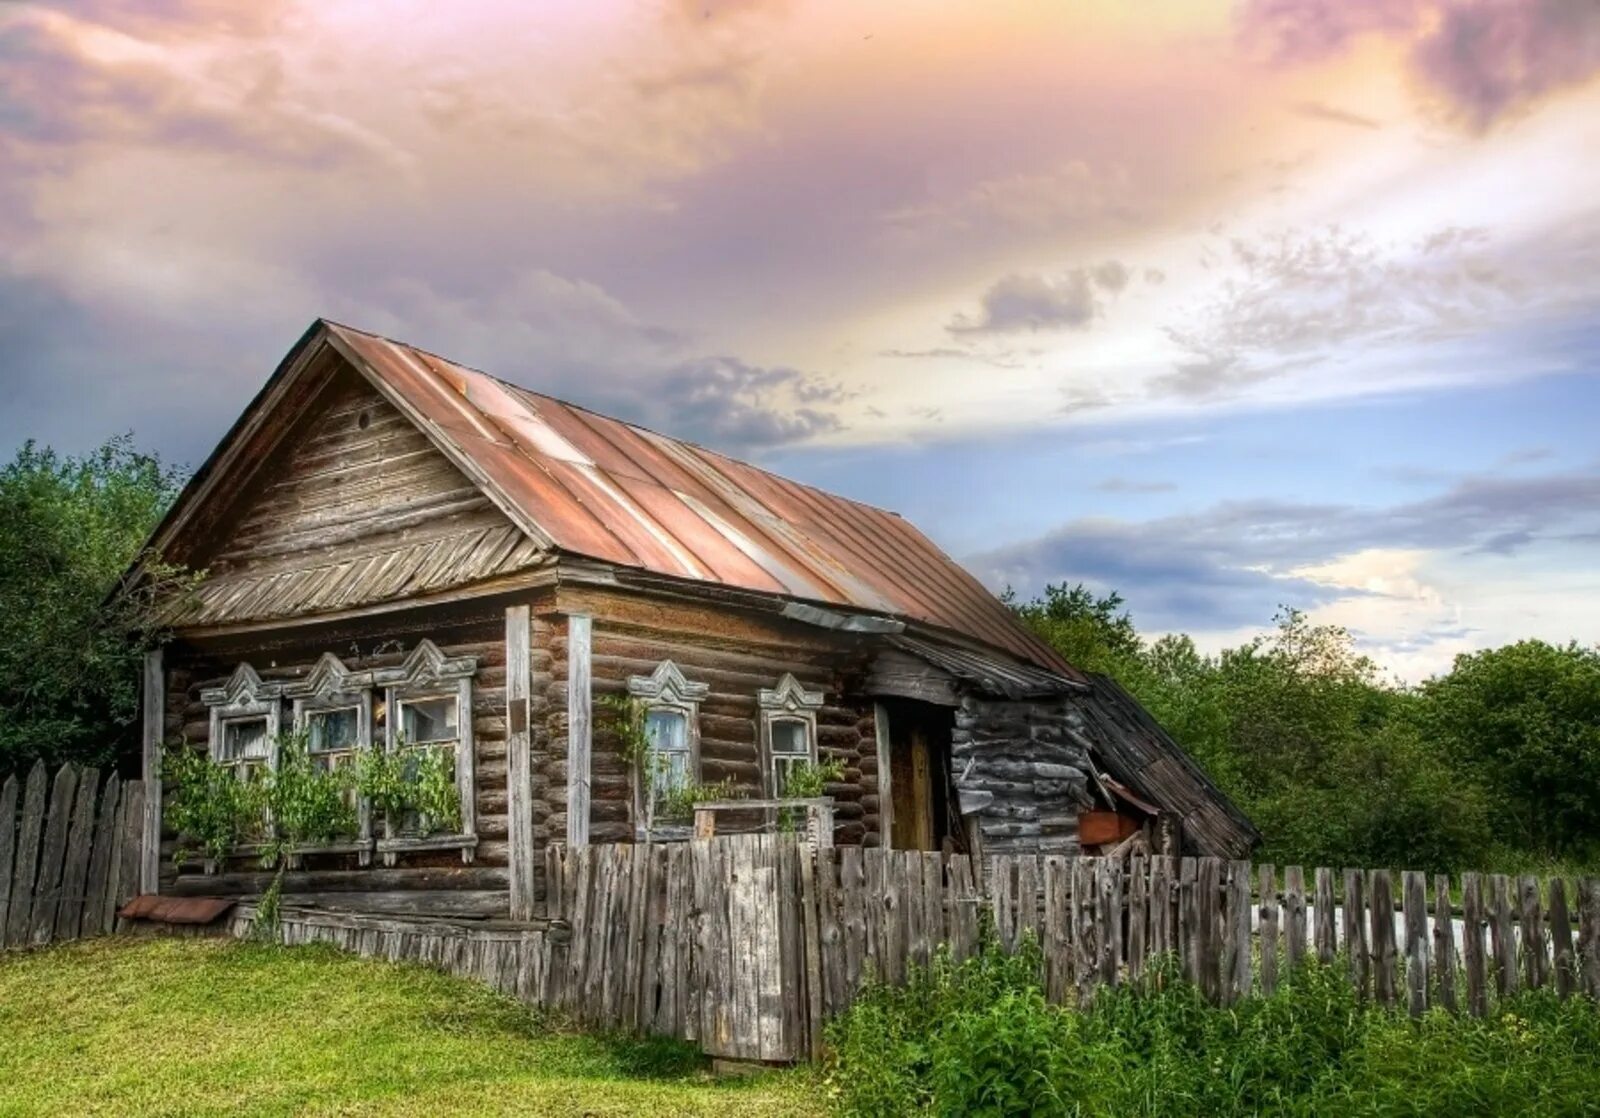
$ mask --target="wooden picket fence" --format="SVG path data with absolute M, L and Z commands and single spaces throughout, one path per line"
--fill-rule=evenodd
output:
M 1421 1014 L 1430 1007 L 1481 1015 L 1522 987 L 1600 998 L 1600 882 L 1466 874 L 1458 880 L 1385 870 L 1284 869 L 1214 859 L 998 857 L 979 866 L 963 856 L 844 847 L 813 849 L 792 836 L 742 835 L 671 844 L 609 845 L 547 852 L 545 901 L 538 919 L 523 923 L 407 918 L 285 908 L 281 932 L 286 942 L 329 942 L 359 953 L 428 962 L 483 981 L 529 1002 L 560 1008 L 585 1024 L 697 1041 L 710 1055 L 737 1060 L 794 1061 L 818 1054 L 825 1022 L 844 1011 L 868 979 L 899 983 L 944 945 L 959 960 L 990 940 L 1009 950 L 1035 942 L 1048 997 L 1059 1004 L 1082 1004 L 1101 987 L 1134 980 L 1165 956 L 1214 1001 L 1226 1004 L 1253 992 L 1271 992 L 1297 964 L 1312 957 L 1341 968 L 1364 997 Z M 244 904 L 233 917 L 233 932 L 246 935 L 255 910 Z
M 43 763 L 36 763 L 23 782 L 11 775 L 0 786 L 0 949 L 31 947 L 109 933 L 115 929 L 117 909 L 137 891 L 145 791 L 142 781 L 123 781 L 114 773 L 102 784 L 98 770 L 64 764 L 51 781 Z

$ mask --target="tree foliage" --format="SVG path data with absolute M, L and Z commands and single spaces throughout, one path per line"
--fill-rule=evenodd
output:
M 84 457 L 60 456 L 29 441 L 0 472 L 0 616 L 5 619 L 4 639 L 0 641 L 0 773 L 29 764 L 34 759 L 102 764 L 136 742 L 141 654 L 154 638 L 145 607 L 150 596 L 180 576 L 156 564 L 148 568 L 153 577 L 135 590 L 121 585 L 122 577 L 181 486 L 181 473 L 134 448 L 131 436 L 119 436 Z
M 1048 587 L 1037 600 L 1012 605 L 1030 627 L 1079 667 L 1110 674 L 1136 695 L 1264 832 L 1264 860 L 1324 865 L 1389 865 L 1441 870 L 1547 859 L 1592 860 L 1600 837 L 1600 650 L 1530 641 L 1458 658 L 1452 672 L 1411 689 L 1385 679 L 1342 627 L 1313 624 L 1301 611 L 1282 609 L 1271 632 L 1214 655 L 1202 654 L 1186 634 L 1142 638 L 1117 594 L 1099 595 L 1081 585 Z

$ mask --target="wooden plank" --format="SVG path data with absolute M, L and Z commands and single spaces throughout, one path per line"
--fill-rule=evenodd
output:
M 1040 889 L 1038 857 L 1030 854 L 1017 857 L 1017 870 L 1015 900 L 1016 910 L 1015 929 L 1019 945 L 1025 937 L 1031 936 L 1037 945 L 1039 937 L 1039 897 Z
M 1175 859 L 1169 855 L 1154 855 L 1150 861 L 1150 896 L 1149 900 L 1150 922 L 1150 953 L 1155 957 L 1175 956 L 1179 950 L 1176 932 L 1175 905 L 1177 883 Z
M 1044 859 L 1045 912 L 1044 927 L 1045 988 L 1048 1001 L 1058 1005 L 1065 1004 L 1072 985 L 1072 899 L 1071 862 L 1063 856 L 1051 855 Z
M 1600 999 L 1600 878 L 1585 877 L 1580 879 L 1578 887 L 1579 907 L 1579 925 L 1578 960 L 1583 994 L 1591 998 Z
M 764 834 L 753 837 L 752 849 L 755 871 L 751 896 L 754 902 L 748 927 L 753 940 L 757 986 L 756 1007 L 760 1058 L 767 1062 L 796 1060 L 802 1056 L 801 1050 L 790 1043 L 793 1034 L 786 1031 L 786 1011 L 799 994 L 785 982 L 784 951 L 791 961 L 796 955 L 791 938 L 796 929 L 793 910 L 786 900 L 787 892 L 781 870 L 780 837 L 792 846 L 793 838 Z
M 1099 859 L 1080 857 L 1074 860 L 1072 867 L 1072 884 L 1074 923 L 1074 966 L 1079 1005 L 1088 1005 L 1092 999 L 1099 974 L 1098 968 L 1100 954 L 1099 931 L 1096 919 L 1097 903 L 1096 880 L 1096 865 Z
M 598 852 L 589 847 L 569 848 L 566 856 L 575 876 L 569 900 L 570 912 L 570 932 L 562 1007 L 575 1016 L 582 1017 L 587 957 L 590 949 L 589 923 L 591 910 L 597 893 L 593 882 Z
M 1568 998 L 1577 987 L 1577 970 L 1565 880 L 1557 876 L 1549 882 L 1549 928 L 1552 945 L 1552 976 L 1557 995 L 1563 999 Z
M 1510 880 L 1505 874 L 1489 875 L 1490 931 L 1497 991 L 1502 998 L 1516 993 L 1518 988 L 1517 957 Z
M 628 906 L 625 925 L 627 929 L 621 968 L 620 989 L 617 995 L 617 1018 L 624 1028 L 637 1028 L 646 997 L 644 990 L 646 979 L 646 955 L 651 937 L 648 930 L 651 902 L 651 870 L 657 845 L 646 843 L 629 845 L 628 876 Z M 616 924 L 620 926 L 625 922 L 618 920 Z
M 1142 975 L 1148 950 L 1147 935 L 1149 916 L 1148 892 L 1149 884 L 1148 858 L 1136 853 L 1129 860 L 1127 879 L 1127 945 L 1126 958 L 1127 972 L 1130 980 L 1136 980 Z
M 165 679 L 162 650 L 158 648 L 146 652 L 144 660 L 142 703 L 142 792 L 140 798 L 142 817 L 136 845 L 138 855 L 137 870 L 138 892 L 146 894 L 159 893 L 160 844 L 162 827 L 163 787 L 161 774 L 163 745 L 165 738 Z
M 63 864 L 78 780 L 77 768 L 65 763 L 57 772 L 51 791 L 49 811 L 41 845 L 31 922 L 30 941 L 35 947 L 52 941 L 61 892 Z
M 1096 885 L 1097 903 L 1095 920 L 1099 962 L 1099 985 L 1113 986 L 1119 983 L 1123 949 L 1122 921 L 1124 908 L 1123 901 L 1123 866 L 1120 858 L 1106 857 L 1097 860 L 1096 873 Z
M 1422 872 L 1409 870 L 1402 873 L 1402 898 L 1404 915 L 1407 1004 L 1411 1017 L 1421 1017 L 1428 1006 L 1429 968 L 1428 912 L 1426 897 L 1426 877 Z
M 79 773 L 77 797 L 72 819 L 62 876 L 61 897 L 57 909 L 54 937 L 57 941 L 73 940 L 79 938 L 85 907 L 87 882 L 99 778 L 98 770 L 86 769 Z
M 862 907 L 865 931 L 863 969 L 871 972 L 879 981 L 893 981 L 888 966 L 886 946 L 884 942 L 885 870 L 891 852 L 881 849 L 866 849 L 861 853 L 865 884 Z
M 106 936 L 113 927 L 115 913 L 107 896 L 117 827 L 117 806 L 122 798 L 122 777 L 112 772 L 101 795 L 98 818 L 94 823 L 94 842 L 90 854 L 90 875 L 85 884 L 85 899 L 83 903 L 83 936 Z
M 1456 987 L 1457 955 L 1454 936 L 1454 920 L 1452 911 L 1449 876 L 1437 874 L 1434 879 L 1435 902 L 1433 932 L 1434 955 L 1432 969 L 1437 989 L 1437 1000 L 1435 1004 L 1451 1013 L 1459 1011 Z
M 533 830 L 533 782 L 531 687 L 531 608 L 525 604 L 508 606 L 505 611 L 506 790 L 510 880 L 509 887 L 510 918 L 514 920 L 530 920 L 534 913 L 537 855 Z
M 843 901 L 843 921 L 846 985 L 848 997 L 852 1002 L 861 985 L 864 970 L 868 965 L 866 957 L 865 870 L 862 848 L 855 846 L 842 847 L 839 855 L 840 891 Z
M 1258 913 L 1260 933 L 1260 982 L 1263 995 L 1269 996 L 1275 991 L 1278 977 L 1279 929 L 1279 906 L 1276 873 L 1273 864 L 1262 864 L 1258 870 Z
M 12 774 L 0 786 L 0 951 L 8 945 L 7 931 L 11 904 L 12 881 L 18 825 L 17 806 L 19 791 L 17 778 Z
M 1198 907 L 1197 939 L 1199 944 L 1200 986 L 1207 1000 L 1214 1004 L 1221 1002 L 1224 976 L 1221 969 L 1222 953 L 1223 890 L 1225 865 L 1220 858 L 1201 858 L 1198 865 L 1196 892 Z
M 1539 882 L 1537 877 L 1525 874 L 1517 882 L 1520 917 L 1520 944 L 1525 986 L 1529 989 L 1542 989 L 1548 981 L 1548 947 L 1545 934 Z
M 590 824 L 592 730 L 592 621 L 588 615 L 572 614 L 567 617 L 567 704 L 568 726 L 567 773 L 567 843 L 570 850 L 588 845 Z
M 1365 916 L 1365 876 L 1360 869 L 1347 869 L 1343 871 L 1344 898 L 1343 905 L 1343 923 L 1344 941 L 1352 983 L 1359 997 L 1366 998 L 1369 994 L 1368 982 L 1371 960 L 1368 943 L 1368 926 Z
M 1179 884 L 1179 916 L 1177 929 L 1184 977 L 1197 988 L 1202 982 L 1204 936 L 1201 930 L 1201 912 L 1199 894 L 1199 862 L 1192 858 L 1185 858 L 1180 861 Z
M 1476 873 L 1469 872 L 1462 875 L 1463 919 L 1463 933 L 1462 950 L 1468 1012 L 1475 1017 L 1484 1017 L 1487 1012 L 1487 962 L 1484 938 L 1485 912 L 1481 877 Z
M 1228 864 L 1223 930 L 1224 950 L 1222 954 L 1222 994 L 1224 1003 L 1233 1004 L 1248 996 L 1252 990 L 1252 952 L 1251 919 L 1252 899 L 1251 864 L 1245 860 L 1232 860 Z
M 839 887 L 839 848 L 823 848 L 814 852 L 814 870 L 820 943 L 820 957 L 824 986 L 824 1020 L 831 1019 L 841 1013 L 848 1004 L 850 995 L 847 991 L 845 961 L 843 900 Z
M 1325 965 L 1331 965 L 1337 954 L 1337 907 L 1335 899 L 1334 876 L 1330 867 L 1316 867 L 1313 878 L 1314 898 L 1314 928 L 1313 941 L 1316 958 Z M 1305 957 L 1305 928 L 1303 871 L 1298 867 L 1293 867 L 1297 889 L 1302 899 L 1296 904 L 1298 929 L 1293 938 L 1298 939 L 1301 944 L 1292 962 L 1297 963 Z
M 1371 940 L 1375 998 L 1381 1005 L 1392 1006 L 1396 999 L 1396 972 L 1395 909 L 1392 879 L 1389 870 L 1371 870 L 1369 885 L 1371 928 Z
M 928 941 L 924 924 L 925 908 L 922 891 L 921 851 L 903 851 L 896 854 L 896 877 L 899 887 L 901 908 L 900 917 L 905 930 L 906 955 L 905 960 L 908 975 L 913 967 L 926 966 L 928 959 Z
M 804 959 L 805 1025 L 806 1049 L 813 1063 L 819 1062 L 823 1054 L 826 986 L 822 965 L 820 902 L 817 869 L 818 859 L 828 854 L 805 847 L 798 850 Z
M 804 914 L 802 910 L 799 856 L 802 851 L 809 853 L 810 845 L 800 835 L 779 835 L 774 838 L 774 884 L 779 901 L 777 908 L 780 950 L 777 972 L 778 984 L 775 994 L 782 1015 L 782 1032 L 774 1047 L 783 1055 L 772 1058 L 790 1061 L 804 1060 L 809 1052 L 809 1040 L 807 1036 L 808 994 L 805 963 Z
M 684 974 L 680 954 L 689 919 L 688 907 L 685 901 L 685 864 L 687 849 L 681 842 L 660 848 L 663 899 L 657 949 L 655 977 L 658 984 L 658 996 L 647 1029 L 656 1035 L 674 1037 L 681 1035 L 682 1024 L 680 990 Z
M 944 861 L 941 853 L 929 851 L 921 854 L 922 885 L 924 910 L 923 925 L 929 946 L 929 962 L 939 946 L 948 942 L 949 932 L 946 922 L 946 911 L 944 887 Z
M 949 907 L 948 918 L 953 959 L 960 961 L 970 957 L 976 948 L 978 940 L 978 912 L 981 901 L 974 874 L 974 863 L 968 855 L 956 855 L 951 858 L 949 870 Z
M 1000 944 L 1008 953 L 1016 949 L 1016 935 L 1014 894 L 1017 860 L 1010 857 L 996 856 L 990 858 L 988 882 L 994 930 Z
M 48 774 L 42 761 L 36 761 L 26 780 L 15 848 L 11 903 L 5 942 L 8 946 L 26 945 L 30 939 L 34 894 L 40 842 L 44 825 Z

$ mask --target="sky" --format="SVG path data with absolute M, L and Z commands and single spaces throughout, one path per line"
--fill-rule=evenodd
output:
M 1456 655 L 1522 638 L 1600 639 L 1600 0 L 985 0 L 424 3 L 411 0 L 91 0 L 0 3 L 0 454 L 31 438 L 76 454 L 123 430 L 173 462 L 198 464 L 316 316 L 402 339 L 507 379 L 745 457 L 796 478 L 901 512 L 997 590 L 1075 581 L 1121 593 L 1143 632 L 1185 631 L 1211 651 L 1264 632 L 1282 605 L 1346 627 L 1389 674 L 1410 682 L 1447 669 Z

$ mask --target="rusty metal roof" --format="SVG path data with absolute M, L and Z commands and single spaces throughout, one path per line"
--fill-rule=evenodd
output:
M 900 617 L 963 636 L 1075 681 L 1083 677 L 1027 629 L 982 584 L 898 515 L 789 480 L 715 452 L 512 385 L 410 346 L 326 321 L 309 333 L 306 342 L 325 339 L 436 439 L 442 449 L 530 536 L 562 552 L 665 575 Z

